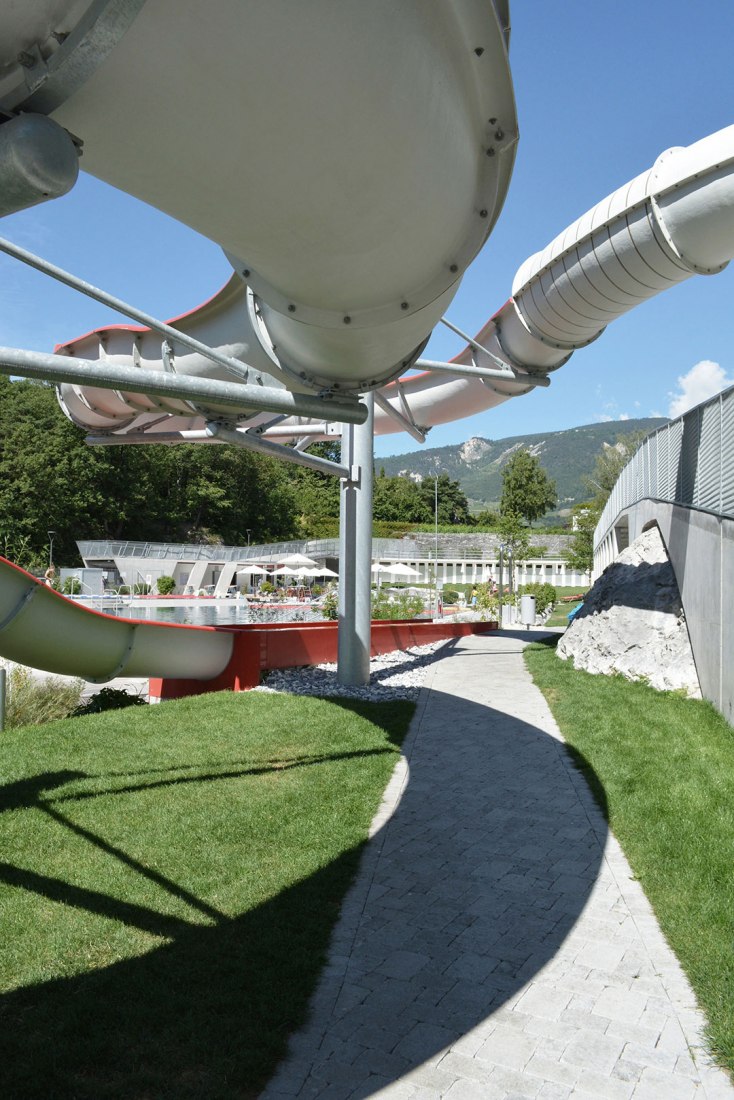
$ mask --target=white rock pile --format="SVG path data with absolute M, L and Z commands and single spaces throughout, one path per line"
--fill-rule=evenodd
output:
M 585 598 L 584 604 L 559 643 L 556 653 L 564 659 L 572 658 L 576 667 L 592 673 L 618 673 L 630 680 L 645 680 L 657 690 L 684 690 L 690 697 L 701 698 L 701 693 L 678 587 L 659 529 L 655 527 L 645 532 L 604 571 Z
M 269 673 L 264 684 L 253 690 L 269 692 L 282 692 L 304 695 L 363 699 L 370 701 L 382 701 L 392 699 L 407 699 L 416 700 L 431 663 L 438 658 L 447 641 L 440 641 L 435 643 L 392 652 L 372 658 L 370 665 L 370 685 L 359 687 L 344 686 L 338 683 L 336 678 L 337 666 L 331 663 L 292 669 L 274 670 Z

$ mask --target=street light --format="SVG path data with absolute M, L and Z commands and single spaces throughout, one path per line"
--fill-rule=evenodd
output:
M 436 615 L 438 612 L 438 522 L 438 474 L 433 474 L 434 484 L 434 509 L 435 531 L 434 568 L 435 575 L 434 579 L 436 594 Z
M 53 543 L 56 532 L 52 530 L 48 530 L 47 533 L 49 540 L 49 569 L 53 568 Z
M 247 545 L 249 549 L 251 538 L 251 529 L 247 529 Z
M 498 599 L 500 626 L 501 629 L 502 625 L 503 591 L 503 582 L 505 544 L 499 544 L 499 560 L 498 564 L 499 578 Z

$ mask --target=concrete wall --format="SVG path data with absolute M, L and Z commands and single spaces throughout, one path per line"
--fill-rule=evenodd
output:
M 695 662 L 703 695 L 717 707 L 730 723 L 734 724 L 734 519 L 691 508 L 653 500 L 642 500 L 619 515 L 617 526 L 623 527 L 626 518 L 630 543 L 655 522 L 659 527 L 679 585 Z M 614 556 L 610 545 L 609 556 Z

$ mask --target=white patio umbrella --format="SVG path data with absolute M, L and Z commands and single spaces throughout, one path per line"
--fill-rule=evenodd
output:
M 253 564 L 251 565 L 243 566 L 237 569 L 237 575 L 243 574 L 250 575 L 268 575 L 268 570 L 257 564 Z
M 279 559 L 279 566 L 285 566 L 298 567 L 302 566 L 307 567 L 316 567 L 318 563 L 305 555 L 298 553 L 291 553 Z
M 339 574 L 327 567 L 323 566 L 324 567 L 318 567 L 315 575 L 321 577 L 338 577 Z
M 395 576 L 418 578 L 421 574 L 404 563 L 399 562 L 386 568 L 388 572 Z

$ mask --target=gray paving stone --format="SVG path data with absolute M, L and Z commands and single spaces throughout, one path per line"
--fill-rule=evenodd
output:
M 611 1039 L 590 1029 L 582 1030 L 580 1026 L 577 1033 L 570 1041 L 562 1054 L 562 1061 L 581 1068 L 590 1069 L 602 1073 L 610 1074 L 614 1066 L 625 1048 L 624 1042 L 618 1039 Z
M 291 1042 L 290 1053 L 262 1095 L 263 1100 L 365 1100 L 376 1096 L 387 1100 L 518 1100 L 734 1100 L 731 1082 L 702 1056 L 703 1021 L 684 975 L 661 934 L 645 896 L 568 751 L 546 705 L 523 666 L 522 647 L 532 636 L 507 633 L 459 639 L 433 666 L 396 769 L 374 821 L 357 879 L 345 902 L 307 1025 Z

